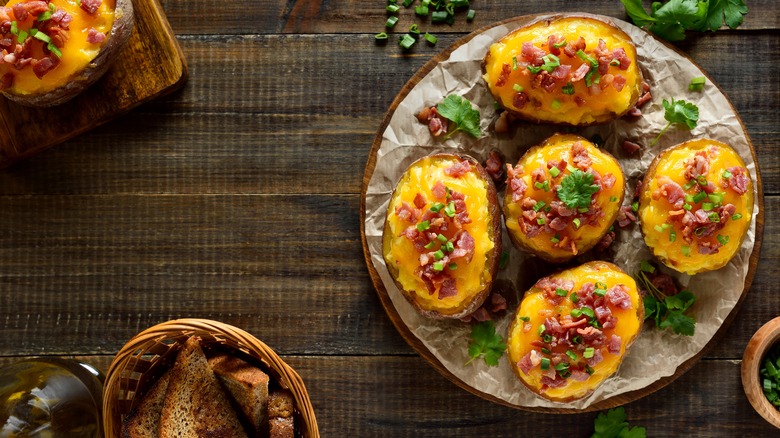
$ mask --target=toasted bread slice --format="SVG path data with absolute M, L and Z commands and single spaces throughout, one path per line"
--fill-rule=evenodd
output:
M 293 418 L 294 402 L 292 394 L 289 390 L 283 389 L 278 389 L 271 392 L 268 402 L 269 434 L 270 438 L 291 438 L 294 434 L 294 422 Z
M 221 354 L 209 359 L 209 364 L 216 375 L 229 392 L 255 432 L 259 431 L 262 425 L 267 419 L 267 412 L 269 376 L 258 368 L 235 356 L 227 354 Z
M 124 421 L 122 436 L 125 438 L 158 438 L 159 430 L 160 416 L 167 389 L 170 379 L 170 373 L 165 373 L 160 377 L 143 397 L 140 404 L 136 407 Z
M 211 438 L 222 437 L 230 438 L 237 437 L 246 438 L 247 436 L 239 420 L 217 378 L 209 366 L 198 339 L 194 337 L 190 337 L 178 355 L 173 368 L 169 371 L 171 378 L 166 394 L 160 420 L 160 438 L 202 437 L 206 436 Z

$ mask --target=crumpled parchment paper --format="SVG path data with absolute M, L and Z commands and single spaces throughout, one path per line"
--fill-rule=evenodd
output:
M 619 394 L 644 388 L 664 377 L 674 374 L 677 367 L 696 354 L 707 344 L 737 303 L 743 291 L 750 257 L 754 246 L 758 200 L 756 195 L 751 227 L 741 248 L 728 265 L 719 270 L 692 276 L 672 272 L 679 282 L 698 296 L 691 312 L 697 322 L 694 337 L 679 336 L 647 325 L 628 352 L 617 373 L 584 399 L 564 404 L 551 402 L 531 392 L 514 376 L 504 356 L 497 367 L 487 367 L 481 359 L 466 365 L 470 325 L 454 321 L 433 321 L 418 314 L 397 289 L 384 264 L 381 239 L 387 207 L 393 188 L 407 166 L 420 157 L 437 152 L 466 153 L 483 162 L 491 149 L 501 149 L 509 163 L 515 163 L 527 148 L 560 131 L 560 127 L 521 123 L 513 138 L 497 138 L 490 125 L 498 115 L 492 98 L 482 77 L 480 65 L 488 47 L 507 33 L 530 21 L 527 16 L 490 28 L 455 50 L 448 59 L 438 65 L 411 90 L 394 112 L 377 153 L 377 164 L 367 187 L 365 233 L 372 261 L 401 319 L 450 372 L 469 386 L 519 407 L 539 407 L 581 409 Z M 625 203 L 629 203 L 635 185 L 659 151 L 690 139 L 706 137 L 730 144 L 743 158 L 755 182 L 756 168 L 746 133 L 728 100 L 709 79 L 702 93 L 687 90 L 691 78 L 705 75 L 697 66 L 641 29 L 619 20 L 610 19 L 632 37 L 638 51 L 638 60 L 645 80 L 651 85 L 652 101 L 643 107 L 643 116 L 637 120 L 619 119 L 604 125 L 582 129 L 576 133 L 588 138 L 598 133 L 604 140 L 604 148 L 619 160 L 628 181 Z M 414 115 L 422 109 L 438 104 L 449 94 L 463 95 L 481 110 L 482 139 L 475 139 L 464 134 L 457 134 L 445 142 L 434 140 L 425 125 L 417 122 Z M 636 224 L 618 232 L 611 261 L 630 274 L 637 272 L 640 261 L 653 259 Z M 672 97 L 686 100 L 699 106 L 700 116 L 698 126 L 691 131 L 672 126 L 653 148 L 646 147 L 666 124 L 661 101 Z M 530 256 L 512 246 L 504 230 L 503 248 L 510 252 L 510 264 L 497 277 L 513 282 L 520 298 L 524 291 L 521 285 L 536 282 L 535 273 L 523 268 Z M 640 154 L 630 157 L 621 150 L 620 144 L 626 138 L 645 146 Z M 495 325 L 504 338 L 513 312 L 514 306 Z

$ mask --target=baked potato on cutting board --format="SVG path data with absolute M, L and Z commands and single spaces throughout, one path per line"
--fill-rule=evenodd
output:
M 628 112 L 638 101 L 642 86 L 642 74 L 637 65 L 636 49 L 630 37 L 611 22 L 586 15 L 567 15 L 534 21 L 510 33 L 491 45 L 483 61 L 483 77 L 490 91 L 500 106 L 520 118 L 535 122 L 583 126 L 608 122 Z
M 0 30 L 3 34 L 0 43 L 3 61 L 0 65 L 0 87 L 7 98 L 24 105 L 44 107 L 57 105 L 70 100 L 96 81 L 106 72 L 129 38 L 133 27 L 133 13 L 132 0 L 52 0 L 48 2 L 40 0 L 11 0 L 0 12 Z
M 645 242 L 659 260 L 672 269 L 691 275 L 720 268 L 727 264 L 740 248 L 749 228 L 753 213 L 753 182 L 742 158 L 728 144 L 708 139 L 696 139 L 674 146 L 661 152 L 650 165 L 643 181 L 639 202 L 639 217 Z
M 628 349 L 641 331 L 644 314 L 644 305 L 634 280 L 616 266 L 608 262 L 594 261 L 541 279 L 527 291 L 510 324 L 507 336 L 507 350 L 509 363 L 516 376 L 532 391 L 547 399 L 558 402 L 567 402 L 586 397 L 606 379 L 617 371 Z
M 501 253 L 501 231 L 500 214 L 495 186 L 483 168 L 474 158 L 449 154 L 437 154 L 422 158 L 411 164 L 401 177 L 393 193 L 388 207 L 383 234 L 383 253 L 386 265 L 396 284 L 408 301 L 423 315 L 433 318 L 462 318 L 477 310 L 489 295 Z

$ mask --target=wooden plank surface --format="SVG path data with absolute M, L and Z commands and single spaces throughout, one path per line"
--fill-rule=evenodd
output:
M 460 18 L 453 26 L 437 26 L 438 46 L 420 45 L 405 55 L 393 44 L 377 46 L 372 35 L 383 29 L 385 2 L 301 0 L 237 1 L 216 6 L 212 1 L 161 1 L 189 64 L 190 79 L 182 90 L 144 105 L 114 121 L 0 172 L 0 314 L 0 365 L 34 355 L 78 355 L 106 370 L 113 354 L 134 334 L 156 323 L 180 317 L 209 317 L 244 328 L 277 350 L 302 375 L 311 394 L 323 436 L 550 436 L 590 436 L 596 414 L 556 415 L 517 411 L 475 397 L 440 376 L 404 342 L 385 314 L 366 271 L 359 236 L 360 183 L 371 143 L 389 104 L 408 79 L 434 54 L 478 27 L 513 16 L 556 10 L 580 10 L 625 18 L 618 0 L 526 2 L 472 0 L 478 18 L 471 24 Z M 776 282 L 780 274 L 780 89 L 775 73 L 780 62 L 778 10 L 775 1 L 755 0 L 741 29 L 695 35 L 677 45 L 701 65 L 728 95 L 742 118 L 758 154 L 765 194 L 766 219 L 762 252 L 754 282 L 735 320 L 722 339 L 697 365 L 670 386 L 626 406 L 630 423 L 647 427 L 649 436 L 773 436 L 777 433 L 752 410 L 740 387 L 739 362 L 750 335 L 780 311 Z M 402 24 L 414 21 L 404 14 Z

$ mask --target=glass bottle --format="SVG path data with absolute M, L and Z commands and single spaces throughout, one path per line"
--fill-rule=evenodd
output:
M 102 389 L 104 377 L 99 371 L 90 365 L 73 360 L 56 358 L 36 358 L 18 362 L 0 369 L 0 438 L 102 438 Z

